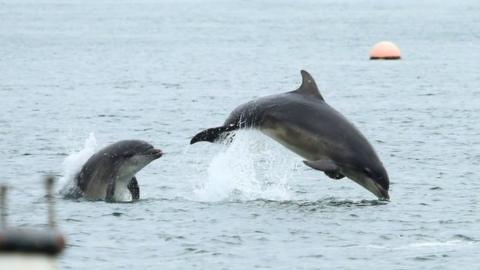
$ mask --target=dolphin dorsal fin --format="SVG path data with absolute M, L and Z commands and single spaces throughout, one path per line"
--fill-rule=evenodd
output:
M 303 95 L 310 96 L 318 98 L 323 101 L 325 101 L 321 94 L 320 93 L 316 84 L 313 78 L 307 71 L 303 70 L 301 70 L 302 79 L 302 83 L 300 87 L 296 90 L 292 92 L 294 92 Z

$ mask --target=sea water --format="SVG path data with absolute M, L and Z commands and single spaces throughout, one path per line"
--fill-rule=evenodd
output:
M 137 173 L 142 199 L 134 204 L 62 200 L 57 200 L 58 224 L 67 237 L 67 248 L 60 260 L 61 269 L 467 269 L 479 269 L 480 241 L 480 175 L 478 171 L 480 164 L 480 1 L 392 1 L 109 1 L 13 0 L 0 2 L 0 182 L 9 186 L 9 223 L 16 226 L 43 228 L 48 223 L 42 175 L 53 174 L 59 177 L 58 190 L 68 184 L 86 159 L 101 147 L 123 139 L 143 139 L 167 153 Z M 374 146 L 389 173 L 391 202 L 381 203 L 368 191 L 348 179 L 334 180 L 303 165 L 301 158 L 256 130 L 236 133 L 232 142 L 223 144 L 199 143 L 189 146 L 191 137 L 205 128 L 219 126 L 236 106 L 258 97 L 295 90 L 301 82 L 300 69 L 308 70 L 314 77 L 325 100 L 355 124 Z M 398 61 L 368 61 L 370 47 L 380 40 L 391 40 L 401 48 L 403 60 Z

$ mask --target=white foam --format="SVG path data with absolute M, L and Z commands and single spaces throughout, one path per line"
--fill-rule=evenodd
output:
M 380 249 L 403 250 L 421 249 L 436 248 L 448 248 L 454 246 L 460 246 L 458 245 L 464 246 L 477 244 L 475 243 L 470 241 L 458 240 L 449 240 L 445 241 L 441 241 L 423 242 L 416 242 L 398 246 L 394 247 L 395 246 L 373 245 L 367 245 L 366 248 Z
M 91 156 L 96 152 L 97 148 L 97 141 L 95 137 L 94 133 L 90 133 L 88 138 L 85 140 L 83 148 L 81 150 L 72 152 L 67 156 L 63 162 L 63 176 L 60 180 L 60 187 L 62 187 L 60 191 L 61 194 L 64 194 L 75 186 L 74 179 L 75 175 L 80 171 L 82 167 Z
M 291 199 L 291 193 L 288 186 L 288 179 L 290 179 L 298 162 L 294 155 L 280 145 L 258 131 L 252 130 L 237 131 L 232 142 L 228 144 L 229 138 L 228 138 L 218 154 L 211 161 L 208 168 L 208 176 L 204 177 L 202 181 L 194 191 L 196 198 L 202 201 L 243 200 L 268 199 L 269 200 L 287 200 Z
M 444 247 L 457 245 L 472 244 L 468 242 L 460 240 L 448 240 L 450 241 L 446 241 L 426 242 L 419 242 L 410 244 L 409 247 L 417 248 L 440 247 Z

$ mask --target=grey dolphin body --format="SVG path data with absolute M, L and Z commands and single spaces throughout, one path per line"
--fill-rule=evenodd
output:
M 367 139 L 343 115 L 327 104 L 321 95 L 311 75 L 305 71 L 301 71 L 302 77 L 302 84 L 299 89 L 285 93 L 263 97 L 246 103 L 237 107 L 230 115 L 222 126 L 205 130 L 192 137 L 191 144 L 201 141 L 213 142 L 222 138 L 222 134 L 244 128 L 253 128 L 258 129 L 284 146 L 306 159 L 304 163 L 313 168 L 324 172 L 328 176 L 335 179 L 339 179 L 346 176 L 376 195 L 380 200 L 388 200 L 389 179 L 385 168 Z
M 123 200 L 122 196 L 127 189 L 130 192 L 132 200 L 138 200 L 140 196 L 140 191 L 135 174 L 151 162 L 156 159 L 160 158 L 163 154 L 161 150 L 155 148 L 147 142 L 136 140 L 124 140 L 112 144 L 102 149 L 89 158 L 75 178 L 75 187 L 64 195 L 67 198 L 76 198 L 83 197 L 89 200 L 94 200 L 119 201 Z

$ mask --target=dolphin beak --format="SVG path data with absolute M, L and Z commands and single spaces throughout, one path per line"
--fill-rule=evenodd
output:
M 378 191 L 379 192 L 374 194 L 380 199 L 378 200 L 385 201 L 389 201 L 390 199 L 388 191 L 383 188 L 382 186 L 377 183 L 375 183 L 375 185 Z M 382 196 L 379 196 L 380 195 Z
M 160 158 L 164 153 L 159 149 L 151 148 L 153 149 L 148 150 L 147 154 L 154 157 L 156 159 Z
M 390 197 L 388 192 L 389 191 L 384 188 L 372 178 L 363 176 L 359 176 L 358 174 L 354 175 L 350 175 L 350 177 L 349 178 L 369 191 L 375 195 L 379 200 L 384 201 L 389 201 Z

